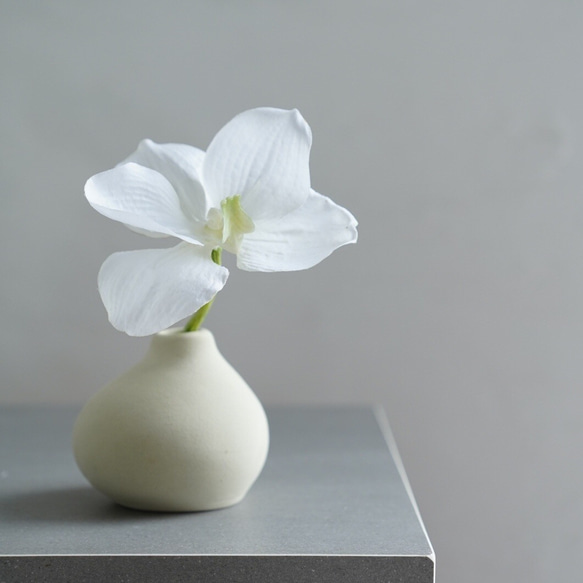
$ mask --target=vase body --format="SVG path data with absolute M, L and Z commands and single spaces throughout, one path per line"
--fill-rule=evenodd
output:
M 149 351 L 141 362 L 99 391 L 82 410 L 75 424 L 73 442 L 75 458 L 81 471 L 94 487 L 120 504 L 137 509 L 159 511 L 190 511 L 209 510 L 233 505 L 244 497 L 262 470 L 268 452 L 269 436 L 267 419 L 261 403 L 246 383 L 221 355 L 210 332 L 206 330 L 184 333 L 176 328 L 154 335 Z

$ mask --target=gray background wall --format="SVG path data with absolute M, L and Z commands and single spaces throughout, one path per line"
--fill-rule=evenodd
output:
M 237 112 L 260 105 L 300 108 L 315 136 L 311 162 L 313 186 L 351 210 L 360 221 L 360 242 L 340 250 L 314 270 L 291 274 L 250 274 L 234 270 L 208 321 L 224 353 L 266 402 L 381 402 L 387 410 L 437 554 L 439 580 L 461 582 L 577 580 L 583 549 L 582 397 L 583 364 L 583 3 L 535 0 L 474 2 L 306 0 L 33 2 L 0 1 L 0 272 L 0 402 L 81 402 L 143 355 L 149 340 L 129 338 L 109 326 L 95 286 L 99 266 L 109 253 L 153 245 L 91 210 L 81 194 L 85 179 L 125 158 L 143 137 L 206 146 L 216 131 Z

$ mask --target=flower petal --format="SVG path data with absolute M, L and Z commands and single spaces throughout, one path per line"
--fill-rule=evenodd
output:
M 99 272 L 98 287 L 110 321 L 115 328 L 132 336 L 144 336 L 159 332 L 195 312 L 214 297 L 223 288 L 228 276 L 228 269 L 212 262 L 210 249 L 183 243 L 168 249 L 154 249 L 115 253 L 106 259 Z
M 312 191 L 304 205 L 279 220 L 255 222 L 255 231 L 244 236 L 238 255 L 237 266 L 246 271 L 295 271 L 309 268 L 315 265 L 331 254 L 334 250 L 343 245 L 357 242 L 357 222 L 351 213 L 326 197 Z
M 209 145 L 203 164 L 203 183 L 212 205 L 218 208 L 225 197 L 240 195 L 243 208 L 252 220 L 280 218 L 303 204 L 310 192 L 309 155 L 311 144 L 311 132 L 308 125 L 297 110 L 289 111 L 271 108 L 258 108 L 241 113 L 221 129 Z
M 195 236 L 199 226 L 184 214 L 177 195 L 169 181 L 157 171 L 133 163 L 129 163 L 98 174 L 89 179 L 85 186 L 85 195 L 92 207 L 105 216 L 123 223 L 141 233 L 150 232 L 154 235 L 171 235 L 195 244 L 202 244 Z
M 201 182 L 202 166 L 205 152 L 190 145 L 167 143 L 169 144 L 159 144 L 147 139 L 141 141 L 136 151 L 127 158 L 122 164 L 133 162 L 159 172 L 169 181 L 178 195 L 181 204 L 186 215 L 201 221 L 205 219 L 209 205 Z

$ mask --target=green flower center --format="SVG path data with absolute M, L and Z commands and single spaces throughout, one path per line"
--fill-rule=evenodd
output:
M 217 239 L 221 241 L 221 246 L 228 251 L 237 254 L 244 235 L 253 232 L 255 228 L 253 221 L 245 212 L 241 206 L 240 195 L 235 195 L 226 198 L 221 201 L 221 209 L 211 209 L 207 222 L 207 227 Z

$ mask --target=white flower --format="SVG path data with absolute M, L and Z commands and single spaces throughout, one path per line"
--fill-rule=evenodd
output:
M 85 194 L 92 207 L 105 216 L 123 223 L 134 231 L 153 237 L 175 236 L 182 241 L 176 247 L 115 253 L 104 262 L 98 277 L 99 290 L 111 322 L 116 328 L 135 336 L 154 334 L 188 316 L 210 301 L 226 282 L 229 270 L 211 261 L 211 249 L 219 247 L 236 254 L 238 268 L 250 271 L 293 271 L 312 267 L 342 245 L 357 241 L 356 220 L 349 212 L 311 189 L 309 172 L 310 128 L 297 110 L 288 111 L 270 108 L 259 108 L 240 114 L 223 127 L 212 141 L 206 153 L 192 146 L 177 144 L 158 144 L 145 139 L 130 157 L 113 169 L 93 176 L 86 183 Z

